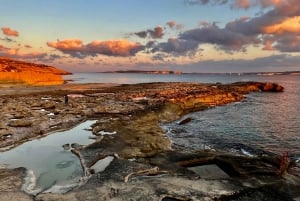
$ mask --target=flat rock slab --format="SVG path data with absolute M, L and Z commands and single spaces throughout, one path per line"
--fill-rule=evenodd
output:
M 216 165 L 214 164 L 211 165 L 205 165 L 193 167 L 187 168 L 190 170 L 194 172 L 198 175 L 203 179 L 227 179 L 231 177 L 227 174 L 221 169 Z

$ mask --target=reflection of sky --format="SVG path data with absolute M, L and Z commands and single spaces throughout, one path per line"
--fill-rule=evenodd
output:
M 69 151 L 63 150 L 62 145 L 69 143 L 77 143 L 83 145 L 93 142 L 93 140 L 88 139 L 91 132 L 82 129 L 87 128 L 95 121 L 87 121 L 70 130 L 55 133 L 47 136 L 43 138 L 30 141 L 23 144 L 6 152 L 0 153 L 0 165 L 7 165 L 12 168 L 20 167 L 24 167 L 28 169 L 33 170 L 36 177 L 40 177 L 37 183 L 42 182 L 41 186 L 42 185 L 47 185 L 48 187 L 55 182 L 62 181 L 69 179 L 75 175 L 80 176 L 82 175 L 82 170 L 80 162 L 78 158 Z

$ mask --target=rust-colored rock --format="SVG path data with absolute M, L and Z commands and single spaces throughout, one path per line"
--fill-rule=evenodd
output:
M 71 74 L 65 71 L 54 67 L 41 64 L 37 64 L 19 61 L 14 60 L 6 58 L 0 57 L 0 84 L 12 84 L 10 85 L 20 84 L 40 86 L 49 85 L 57 85 L 65 83 L 61 75 Z

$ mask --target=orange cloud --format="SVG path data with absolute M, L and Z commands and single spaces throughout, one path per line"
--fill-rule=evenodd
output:
M 55 42 L 47 42 L 47 45 L 50 47 L 61 50 L 62 51 L 77 51 L 81 50 L 84 46 L 82 41 L 78 39 L 66 39 L 68 40 L 64 40 Z
M 74 57 L 78 57 L 82 58 L 88 56 L 95 56 L 99 54 L 110 56 L 124 56 L 122 57 L 129 56 L 137 54 L 135 53 L 141 50 L 142 46 L 138 43 L 130 42 L 126 40 L 121 40 L 99 41 L 92 41 L 92 42 L 85 45 L 81 40 L 77 39 L 68 39 L 64 40 L 55 42 L 47 42 L 48 46 L 56 49 L 66 54 L 68 54 Z
M 0 52 L 2 56 L 15 58 L 24 59 L 37 59 L 44 58 L 48 55 L 45 53 L 38 52 L 24 53 L 20 53 L 20 49 L 18 48 L 7 48 L 3 46 L 1 47 L 0 45 Z
M 263 33 L 268 34 L 273 34 L 280 35 L 288 33 L 300 33 L 300 16 L 295 16 L 297 17 L 288 18 L 280 23 L 268 26 L 263 28 Z
M 136 51 L 141 45 L 138 43 L 130 42 L 126 40 L 112 40 L 110 41 L 94 41 L 86 45 L 86 51 L 95 54 L 101 54 L 113 56 L 129 56 L 135 53 L 135 49 Z
M 17 37 L 19 36 L 19 32 L 8 27 L 2 27 L 1 29 L 3 33 L 4 34 L 8 36 L 12 36 Z
M 276 50 L 273 46 L 274 41 L 270 40 L 265 40 L 264 45 L 265 46 L 261 49 L 268 51 L 271 51 Z

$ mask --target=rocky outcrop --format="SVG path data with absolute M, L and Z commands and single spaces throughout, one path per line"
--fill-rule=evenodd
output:
M 6 58 L 0 57 L 0 85 L 14 85 L 18 84 L 37 85 L 52 85 L 63 84 L 64 82 L 61 75 L 71 74 L 60 69 L 54 67 L 41 64 L 37 64 L 19 61 L 14 60 Z

